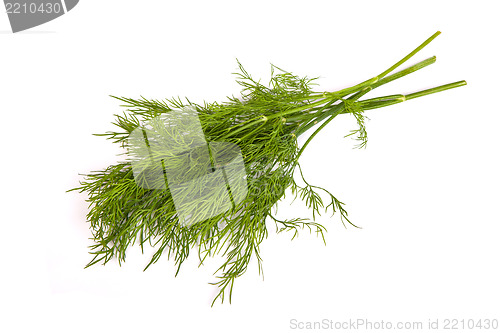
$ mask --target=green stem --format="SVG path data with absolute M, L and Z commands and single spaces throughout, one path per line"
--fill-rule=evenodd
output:
M 347 99 L 351 100 L 357 100 L 370 91 L 380 86 L 405 76 L 423 68 L 432 64 L 436 61 L 436 57 L 434 56 L 421 61 L 414 65 L 383 78 L 377 82 L 370 86 L 366 87 Z M 319 115 L 314 115 L 313 119 L 311 119 L 303 125 L 300 128 L 297 132 L 299 135 L 305 132 L 319 122 L 323 120 L 336 111 L 331 109 L 326 111 Z
M 296 161 L 297 164 L 299 158 L 307 146 L 318 133 L 331 121 L 339 114 L 342 113 L 343 107 L 343 103 L 339 104 L 334 106 L 334 107 L 337 111 L 335 112 L 325 121 L 310 135 L 306 141 L 302 146 L 298 153 L 295 161 Z
M 466 81 L 462 80 L 456 82 L 447 84 L 432 88 L 413 93 L 406 95 L 405 94 L 406 100 L 407 100 L 439 92 L 458 87 L 463 86 L 467 84 Z
M 412 99 L 443 91 L 455 88 L 466 85 L 466 81 L 463 80 L 443 85 L 405 95 L 391 95 L 365 100 L 359 102 L 363 110 L 367 110 L 379 108 L 384 107 L 390 105 L 396 104 Z
M 285 112 L 273 115 L 267 117 L 263 116 L 254 119 L 243 126 L 239 125 L 226 129 L 230 134 L 220 139 L 223 139 L 238 133 L 261 122 L 267 122 L 268 119 L 279 117 L 283 117 L 290 114 L 296 113 L 322 105 L 326 102 L 334 100 L 338 100 L 347 95 L 365 90 L 369 91 L 369 87 L 375 84 L 386 75 L 401 65 L 422 49 L 441 33 L 438 31 L 399 61 L 379 75 L 354 86 L 330 93 L 317 95 L 312 95 L 314 99 L 320 99 L 320 101 L 307 105 L 291 109 Z M 317 119 L 313 124 L 313 125 L 317 123 Z M 320 98 L 324 95 L 324 99 Z M 307 98 L 303 99 L 307 101 Z M 235 128 L 239 126 L 242 127 Z
M 271 119 L 287 116 L 287 115 L 300 112 L 314 108 L 320 106 L 328 105 L 352 93 L 376 83 L 379 79 L 375 77 L 360 83 L 354 86 L 337 91 L 326 94 L 324 94 L 325 97 L 319 101 L 291 109 L 284 112 L 279 113 L 267 116 L 262 115 L 251 120 L 244 125 L 239 124 L 239 125 L 228 128 L 226 131 L 230 133 L 228 136 L 223 137 L 222 139 L 232 136 L 248 128 L 260 123 L 264 123 Z M 235 127 L 240 126 L 239 129 Z M 323 109 L 324 107 L 320 108 Z
M 382 85 L 403 76 L 409 73 L 403 74 L 403 70 L 397 73 L 385 79 L 383 79 L 385 76 L 404 63 L 425 47 L 442 32 L 438 31 L 427 39 L 421 44 L 411 52 L 404 57 L 399 61 L 389 68 L 375 77 L 350 88 L 344 89 L 330 94 L 339 94 L 344 91 L 351 91 L 350 93 L 356 92 L 365 86 L 371 79 L 376 81 L 372 84 L 367 85 L 373 87 Z M 413 70 L 414 71 L 429 65 L 435 62 L 436 58 L 434 56 L 416 64 Z M 318 99 L 324 97 L 325 94 L 315 94 L 299 100 Z
M 435 33 L 420 45 L 415 49 L 395 64 L 385 71 L 381 73 L 378 77 L 381 78 L 391 72 L 409 59 L 422 49 L 438 36 L 438 35 L 442 32 L 438 31 Z
M 421 69 L 432 64 L 436 62 L 436 56 L 431 56 L 433 57 L 428 58 L 413 65 L 405 69 L 385 77 L 374 84 L 370 87 L 373 89 L 380 86 L 400 78 Z
M 391 95 L 385 96 L 364 100 L 359 102 L 363 110 L 366 110 L 378 108 L 400 103 L 407 100 L 419 97 L 466 85 L 466 81 L 463 80 L 420 91 L 406 95 Z M 331 116 L 319 126 L 308 138 L 297 154 L 297 160 L 310 142 L 325 126 L 339 114 L 344 113 L 348 113 L 343 106 L 344 102 L 334 106 L 328 113 Z M 299 135 L 303 133 L 302 130 Z
M 260 124 L 265 123 L 270 119 L 278 117 L 282 117 L 288 114 L 299 112 L 312 108 L 323 105 L 329 99 L 323 99 L 323 100 L 310 104 L 291 109 L 285 112 L 268 116 L 264 116 L 264 115 L 254 118 L 242 126 L 239 124 L 235 126 L 231 127 L 225 130 L 230 134 L 220 139 L 228 138 L 226 137 L 233 136 L 233 138 L 236 134 L 247 129 L 248 128 L 260 123 Z
M 379 81 L 379 77 L 374 77 L 351 87 L 332 92 L 327 92 L 319 94 L 313 94 L 306 97 L 296 99 L 292 99 L 292 101 L 296 101 L 316 99 L 327 98 L 327 96 L 336 97 L 343 97 L 351 94 L 371 85 L 375 84 Z

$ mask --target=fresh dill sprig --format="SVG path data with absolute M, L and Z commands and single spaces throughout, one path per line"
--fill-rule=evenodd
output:
M 133 156 L 132 133 L 164 115 L 172 114 L 180 109 L 189 108 L 197 114 L 207 142 L 223 142 L 239 148 L 243 159 L 247 188 L 243 200 L 232 200 L 232 208 L 211 216 L 209 209 L 213 208 L 200 200 L 190 203 L 191 216 L 206 216 L 189 225 L 184 224 L 176 206 L 174 187 L 150 188 L 141 185 L 135 174 L 131 161 L 127 160 L 102 170 L 88 174 L 75 190 L 87 193 L 90 209 L 87 216 L 93 235 L 94 244 L 89 247 L 93 258 L 86 267 L 99 263 L 105 264 L 115 257 L 120 264 L 125 260 L 127 247 L 138 243 L 141 248 L 148 243 L 156 250 L 145 269 L 165 255 L 175 261 L 177 272 L 193 250 L 198 253 L 201 265 L 208 257 L 218 255 L 225 256 L 225 262 L 215 273 L 218 279 L 215 283 L 220 291 L 213 301 L 231 298 L 235 279 L 245 273 L 251 259 L 255 258 L 261 272 L 260 244 L 267 236 L 266 220 L 275 222 L 277 232 L 291 231 L 294 239 L 303 228 L 316 233 L 324 239 L 325 227 L 313 220 L 325 210 L 339 214 L 343 223 L 351 224 L 343 203 L 327 190 L 305 181 L 299 162 L 299 157 L 315 135 L 338 115 L 348 113 L 354 115 L 358 128 L 347 135 L 356 137 L 361 148 L 366 146 L 367 136 L 364 111 L 394 104 L 432 93 L 464 85 L 465 80 L 406 95 L 393 95 L 361 100 L 364 95 L 372 90 L 423 68 L 435 62 L 434 56 L 398 72 L 388 75 L 436 37 L 437 32 L 404 58 L 379 75 L 352 87 L 333 92 L 315 92 L 312 88 L 317 79 L 299 77 L 273 65 L 270 83 L 265 85 L 256 80 L 238 63 L 237 82 L 242 86 L 241 97 L 229 97 L 227 101 L 199 104 L 177 99 L 158 100 L 117 97 L 127 110 L 121 115 L 117 115 L 114 124 L 120 129 L 100 134 L 123 146 Z M 288 188 L 312 210 L 312 220 L 301 218 L 281 220 L 272 215 L 272 210 Z M 196 171 L 185 167 L 189 157 L 181 157 L 172 169 L 180 175 Z M 300 148 L 297 142 L 297 137 L 322 122 Z M 152 151 L 148 145 L 151 154 L 169 155 L 160 148 Z M 183 194 L 188 197 L 198 189 L 185 188 Z M 293 178 L 298 167 L 301 185 Z M 328 201 L 323 200 L 321 193 L 327 197 Z M 175 140 L 184 141 L 177 136 Z

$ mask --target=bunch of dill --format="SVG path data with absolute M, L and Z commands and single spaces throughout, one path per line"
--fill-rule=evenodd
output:
M 233 202 L 231 208 L 215 215 L 203 215 L 208 206 L 198 205 L 198 213 L 208 218 L 189 224 L 182 223 L 170 188 L 148 188 L 137 182 L 131 162 L 126 161 L 112 165 L 101 171 L 89 173 L 75 190 L 87 193 L 90 210 L 87 217 L 93 233 L 93 244 L 90 251 L 94 256 L 87 267 L 100 262 L 104 264 L 116 257 L 119 263 L 125 260 L 127 248 L 137 242 L 142 247 L 148 242 L 156 250 L 146 269 L 163 255 L 174 260 L 178 271 L 193 249 L 197 253 L 202 264 L 208 256 L 223 255 L 226 261 L 217 271 L 219 292 L 214 301 L 220 298 L 222 302 L 228 291 L 230 301 L 235 279 L 245 272 L 252 257 L 256 258 L 260 271 L 262 266 L 258 247 L 267 235 L 266 220 L 274 221 L 278 232 L 292 231 L 294 238 L 300 229 L 306 228 L 319 234 L 324 239 L 325 226 L 314 222 L 314 216 L 324 210 L 339 213 L 343 223 L 351 223 L 341 202 L 327 190 L 309 183 L 303 178 L 298 160 L 305 148 L 316 134 L 338 115 L 348 113 L 355 117 L 359 127 L 347 135 L 354 135 L 359 141 L 358 147 L 365 147 L 367 140 L 364 111 L 394 104 L 432 93 L 464 85 L 465 80 L 405 95 L 393 95 L 361 100 L 366 93 L 382 85 L 414 72 L 435 62 L 434 56 L 405 69 L 388 75 L 420 50 L 437 36 L 437 32 L 404 58 L 377 76 L 352 87 L 333 92 L 316 92 L 312 90 L 315 79 L 296 76 L 273 65 L 271 80 L 267 86 L 252 78 L 239 63 L 237 82 L 242 86 L 241 97 L 233 97 L 222 103 L 206 103 L 202 105 L 178 99 L 158 100 L 118 98 L 128 110 L 121 115 L 117 115 L 115 124 L 120 130 L 101 134 L 131 150 L 130 138 L 134 131 L 160 116 L 188 107 L 197 113 L 206 142 L 224 142 L 238 147 L 243 158 L 246 184 L 245 196 Z M 301 218 L 282 220 L 274 217 L 271 210 L 284 195 L 287 188 L 291 188 L 293 194 L 303 200 L 312 211 L 313 220 Z M 297 137 L 323 121 L 300 148 L 297 143 Z M 302 186 L 294 179 L 296 168 L 300 177 Z M 320 192 L 329 199 L 323 202 Z

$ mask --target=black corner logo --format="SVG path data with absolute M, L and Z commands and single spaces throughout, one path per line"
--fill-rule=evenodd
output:
M 6 10 L 12 30 L 14 33 L 32 28 L 38 26 L 65 14 L 75 7 L 80 0 L 4 0 Z

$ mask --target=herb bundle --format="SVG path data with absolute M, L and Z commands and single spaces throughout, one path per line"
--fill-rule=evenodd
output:
M 147 152 L 163 162 L 169 156 L 169 163 L 154 171 L 150 165 L 134 167 L 133 158 L 87 175 L 75 190 L 87 193 L 90 210 L 87 216 L 93 235 L 90 253 L 94 255 L 87 267 L 100 262 L 104 264 L 116 257 L 119 263 L 125 260 L 127 248 L 137 242 L 142 247 L 148 242 L 156 250 L 146 269 L 163 255 L 175 261 L 177 272 L 193 250 L 199 255 L 201 265 L 209 256 L 220 255 L 225 257 L 225 262 L 216 272 L 218 280 L 212 284 L 219 286 L 219 292 L 213 301 L 229 296 L 230 302 L 235 279 L 243 274 L 252 258 L 256 259 L 260 273 L 262 260 L 259 254 L 259 246 L 267 235 L 266 221 L 276 224 L 277 232 L 291 231 L 294 238 L 300 230 L 305 228 L 315 232 L 323 238 L 325 227 L 314 221 L 315 216 L 324 210 L 339 214 L 343 223 L 351 223 L 341 201 L 325 189 L 311 184 L 304 179 L 298 160 L 302 153 L 317 133 L 338 115 L 350 114 L 355 117 L 358 128 L 348 134 L 359 140 L 358 147 L 365 147 L 367 140 L 364 111 L 384 107 L 429 94 L 465 85 L 465 80 L 405 95 L 399 94 L 367 99 L 361 99 L 365 94 L 378 87 L 412 73 L 435 62 L 436 58 L 432 57 L 399 71 L 395 70 L 440 34 L 437 32 L 409 54 L 379 75 L 354 86 L 334 92 L 315 92 L 312 88 L 316 79 L 301 77 L 273 66 L 270 84 L 266 86 L 255 80 L 240 63 L 236 81 L 242 86 L 241 97 L 231 97 L 223 103 L 206 103 L 202 105 L 178 99 L 158 100 L 119 98 L 127 109 L 122 115 L 117 115 L 114 123 L 120 130 L 100 134 L 126 147 L 130 157 L 140 151 L 137 142 L 145 139 Z M 175 188 L 172 178 L 180 177 L 184 180 L 212 172 L 222 164 L 227 166 L 229 162 L 224 160 L 224 149 L 229 148 L 231 156 L 241 156 L 242 173 L 236 175 L 240 182 L 244 179 L 245 188 L 237 193 L 228 185 L 230 204 L 220 210 L 224 203 L 207 199 L 217 197 L 215 191 L 207 191 L 207 183 Z M 312 210 L 313 220 L 301 218 L 282 220 L 275 217 L 271 210 L 284 195 L 288 188 Z M 181 134 L 196 130 L 181 130 L 185 121 L 178 121 L 173 127 L 165 117 L 170 115 L 187 116 L 186 109 L 197 115 L 200 131 L 211 148 L 193 152 L 192 140 Z M 143 185 L 150 182 L 141 171 L 149 170 L 149 174 L 162 174 L 166 177 L 163 185 Z M 314 126 L 318 126 L 300 148 L 297 143 L 297 138 Z M 193 168 L 193 162 L 208 151 L 210 156 Z M 169 145 L 178 151 L 177 155 L 163 148 Z M 151 143 L 151 136 L 162 132 L 157 141 Z M 181 194 L 183 201 L 182 206 L 177 199 Z M 223 142 L 226 146 L 213 144 Z M 191 223 L 182 222 L 191 218 Z M 225 172 L 223 176 L 230 182 Z

